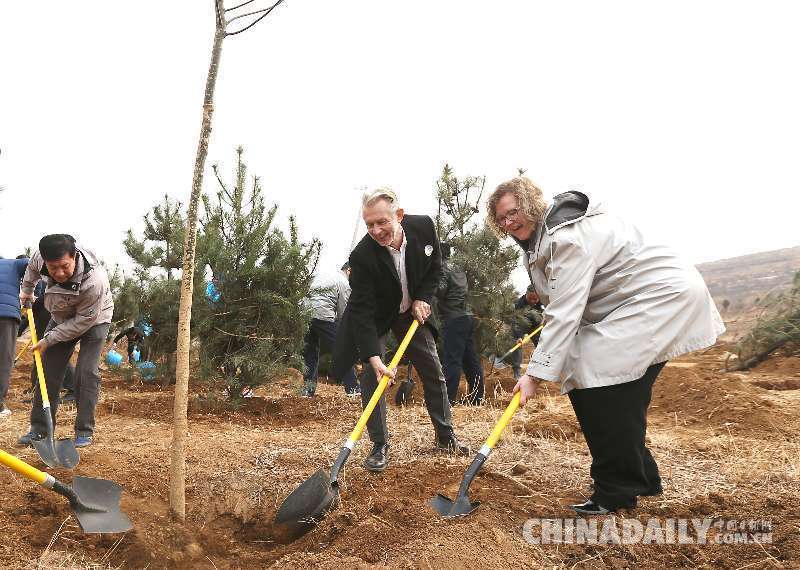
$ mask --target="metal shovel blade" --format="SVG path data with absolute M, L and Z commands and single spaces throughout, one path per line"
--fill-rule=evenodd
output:
M 33 440 L 32 443 L 43 462 L 50 468 L 61 468 L 72 469 L 77 466 L 80 460 L 79 454 L 72 439 L 55 440 L 51 437 L 46 437 L 39 440 Z
M 411 396 L 414 386 L 413 379 L 409 378 L 403 381 L 398 388 L 395 394 L 395 404 L 399 406 L 405 405 L 406 403 L 410 402 Z
M 312 529 L 317 522 L 333 507 L 338 500 L 338 487 L 331 484 L 330 477 L 323 469 L 319 469 L 291 493 L 283 502 L 274 518 L 273 529 L 274 536 L 279 542 L 286 543 L 295 540 Z
M 499 370 L 506 368 L 508 366 L 503 359 L 503 358 L 498 357 L 494 357 L 493 363 L 493 367 Z
M 441 515 L 446 518 L 450 518 L 469 515 L 477 509 L 481 501 L 470 502 L 469 497 L 465 495 L 458 495 L 455 502 L 441 494 L 438 494 L 429 501 L 429 505 Z
M 134 527 L 127 515 L 120 510 L 120 501 L 122 489 L 118 484 L 108 480 L 76 476 L 73 480 L 72 487 L 77 500 L 70 500 L 73 511 L 84 533 L 120 533 L 130 530 Z

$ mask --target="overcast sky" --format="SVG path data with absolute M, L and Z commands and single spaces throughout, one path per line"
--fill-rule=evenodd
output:
M 229 177 L 236 145 L 244 145 L 251 171 L 261 176 L 269 199 L 279 203 L 281 215 L 296 214 L 303 235 L 320 237 L 324 244 L 323 267 L 339 265 L 347 256 L 358 210 L 360 186 L 392 185 L 409 213 L 434 213 L 433 187 L 445 161 L 460 175 L 486 175 L 487 191 L 522 168 L 549 196 L 578 187 L 636 223 L 650 239 L 666 242 L 695 263 L 800 244 L 797 216 L 800 204 L 800 75 L 798 71 L 800 3 L 767 1 L 577 2 L 435 0 L 394 2 L 382 1 L 289 0 L 255 28 L 226 40 L 223 50 L 205 188 L 215 187 L 210 165 L 218 161 Z M 188 201 L 213 29 L 212 0 L 139 1 L 135 2 L 20 2 L 4 5 L 0 26 L 0 187 L 0 255 L 12 257 L 47 233 L 69 232 L 111 264 L 125 261 L 121 244 L 126 228 L 141 229 L 141 216 L 165 194 Z

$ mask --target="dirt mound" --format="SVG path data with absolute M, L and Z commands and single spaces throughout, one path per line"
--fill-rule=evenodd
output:
M 779 375 L 789 375 L 800 378 L 800 356 L 784 356 L 777 354 L 760 363 L 754 368 L 754 372 Z
M 785 422 L 796 423 L 796 418 L 788 418 L 766 394 L 765 390 L 734 375 L 715 375 L 706 371 L 668 366 L 664 368 L 654 386 L 649 419 L 675 425 L 703 427 L 710 426 L 722 429 L 733 429 L 743 431 L 774 431 L 776 426 L 787 427 Z
M 753 384 L 762 388 L 769 390 L 775 390 L 779 391 L 788 390 L 800 390 L 800 378 L 786 378 L 784 379 L 769 379 L 754 381 Z
M 197 394 L 190 398 L 188 411 L 190 421 L 201 421 L 218 422 L 222 419 L 235 423 L 249 423 L 253 421 L 269 418 L 271 423 L 283 426 L 292 426 L 323 419 L 326 411 L 312 400 L 287 396 L 269 399 L 256 397 L 243 399 L 237 402 L 231 402 L 221 399 L 210 399 Z M 97 415 L 119 415 L 134 418 L 142 418 L 171 422 L 173 410 L 173 397 L 171 392 L 123 393 L 107 392 L 97 407 Z

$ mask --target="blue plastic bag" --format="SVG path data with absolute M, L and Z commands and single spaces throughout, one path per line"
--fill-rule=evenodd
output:
M 123 361 L 123 356 L 116 351 L 112 349 L 107 352 L 106 357 L 106 363 L 111 366 L 116 367 L 120 366 Z

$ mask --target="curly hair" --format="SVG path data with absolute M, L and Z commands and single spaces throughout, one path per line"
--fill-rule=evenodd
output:
M 498 185 L 487 200 L 487 211 L 486 224 L 500 239 L 507 235 L 505 229 L 498 224 L 496 217 L 496 209 L 498 201 L 506 194 L 513 194 L 518 200 L 520 215 L 537 225 L 546 211 L 548 205 L 544 198 L 542 190 L 526 177 L 516 177 Z

